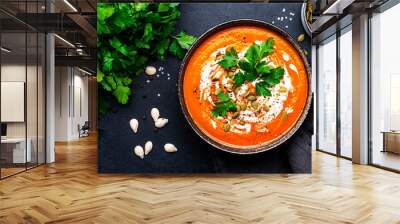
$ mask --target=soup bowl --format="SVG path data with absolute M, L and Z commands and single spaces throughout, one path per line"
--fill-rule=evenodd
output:
M 230 153 L 241 154 L 251 154 L 263 152 L 277 147 L 289 139 L 299 128 L 307 116 L 311 101 L 311 83 L 310 68 L 303 51 L 290 35 L 273 25 L 262 21 L 246 19 L 241 19 L 222 23 L 208 30 L 191 46 L 183 60 L 180 70 L 178 85 L 178 91 L 181 108 L 186 119 L 193 130 L 205 141 L 216 148 Z M 272 52 L 263 59 L 273 68 L 279 68 L 285 72 L 277 85 L 271 87 L 269 96 L 264 95 L 259 96 L 256 88 L 259 81 L 246 81 L 240 88 L 230 84 L 241 68 L 237 67 L 232 70 L 226 70 L 220 66 L 222 58 L 226 56 L 233 48 L 239 60 L 245 60 L 246 52 L 253 44 L 259 46 L 271 38 L 273 42 Z M 231 111 L 225 112 L 216 110 L 216 104 L 221 105 L 224 101 L 235 105 Z M 232 98 L 228 100 L 221 89 L 229 89 L 234 88 L 231 92 L 227 91 L 226 96 Z M 240 96 L 241 88 L 248 91 Z M 250 97 L 256 91 L 257 95 Z M 219 71 L 222 75 L 218 76 Z

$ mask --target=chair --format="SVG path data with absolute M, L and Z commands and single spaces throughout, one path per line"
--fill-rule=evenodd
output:
M 84 137 L 90 136 L 89 135 L 89 130 L 90 128 L 89 121 L 85 121 L 85 122 L 81 127 L 78 123 L 78 128 L 79 138 Z

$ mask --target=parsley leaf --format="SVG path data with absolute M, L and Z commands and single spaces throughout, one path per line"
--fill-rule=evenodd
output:
M 119 31 L 120 29 L 121 31 L 131 26 L 137 22 L 130 7 L 126 5 L 121 5 L 118 10 L 118 14 L 117 12 L 112 18 L 112 22 L 114 26 L 115 25 L 114 29 Z
M 223 55 L 222 60 L 221 60 L 217 63 L 224 68 L 227 69 L 237 66 L 238 62 L 238 56 L 236 50 L 233 48 L 229 48 L 231 49 L 227 51 L 225 55 Z
M 243 84 L 246 79 L 245 75 L 240 71 L 237 73 L 236 73 L 233 79 L 234 83 L 235 86 L 239 86 Z
M 110 39 L 110 45 L 122 54 L 126 56 L 130 55 L 129 54 L 128 46 L 124 44 L 123 45 L 117 37 L 112 37 L 114 38 Z
M 103 21 L 108 18 L 112 16 L 114 13 L 114 7 L 112 5 L 108 4 L 103 4 L 99 3 L 97 9 L 97 17 L 98 21 Z
M 191 45 L 195 42 L 197 38 L 193 36 L 189 35 L 186 33 L 182 31 L 177 35 L 172 37 L 176 39 L 180 47 L 184 49 L 189 49 Z
M 97 80 L 98 82 L 102 82 L 104 77 L 104 73 L 100 70 L 97 68 Z
M 284 73 L 284 69 L 280 67 L 278 67 L 273 69 L 272 69 L 270 73 L 262 75 L 261 78 L 262 79 L 267 83 L 272 86 L 278 84 L 283 77 Z
M 153 39 L 154 37 L 153 28 L 151 23 L 146 23 L 144 29 L 144 33 L 142 39 L 147 42 Z
M 267 74 L 271 72 L 272 68 L 270 66 L 269 67 L 265 61 L 261 61 L 261 62 L 257 64 L 256 69 L 257 73 L 262 74 Z
M 261 43 L 260 46 L 260 57 L 263 58 L 267 56 L 273 52 L 274 41 L 273 38 L 270 38 L 266 40 L 267 41 Z
M 258 61 L 262 59 L 260 53 L 260 46 L 256 44 L 254 44 L 246 51 L 245 56 L 245 57 L 248 61 L 251 66 L 254 67 Z
M 168 3 L 160 3 L 159 2 L 157 11 L 160 12 L 166 12 L 169 10 L 169 6 Z
M 193 36 L 189 35 L 182 31 L 177 35 L 172 37 L 174 38 L 169 48 L 170 53 L 174 55 L 180 59 L 183 59 L 185 55 L 187 49 L 189 49 L 191 45 L 195 42 L 197 38 Z
M 284 73 L 284 69 L 280 67 L 276 68 L 271 70 L 273 71 L 271 73 L 273 78 L 275 79 L 279 79 L 279 80 L 283 77 Z
M 171 54 L 176 56 L 177 58 L 182 59 L 184 58 L 185 54 L 185 50 L 179 46 L 179 45 L 178 41 L 174 39 L 170 45 L 169 47 L 169 51 Z
M 229 95 L 224 93 L 221 91 L 217 94 L 218 100 L 219 103 L 224 103 L 230 101 L 230 99 Z
M 106 71 L 110 71 L 112 70 L 114 58 L 112 56 L 110 52 L 106 52 L 106 55 L 105 53 L 102 59 L 103 59 L 103 70 Z
M 246 60 L 245 59 L 241 59 L 239 62 L 239 65 L 240 69 L 246 72 L 250 73 L 254 73 L 254 66 L 252 66 L 252 64 Z
M 256 87 L 255 85 L 257 95 L 262 96 L 270 96 L 272 95 L 269 89 L 267 89 L 267 83 L 263 82 L 260 82 L 256 83 Z
M 215 117 L 222 116 L 222 117 L 226 116 L 228 111 L 236 112 L 237 111 L 237 107 L 235 103 L 232 102 L 228 94 L 226 94 L 221 91 L 217 94 L 217 96 L 218 100 L 213 108 L 211 112 L 211 115 Z
M 257 79 L 257 77 L 254 73 L 250 73 L 246 72 L 245 75 L 245 79 L 250 82 L 251 82 Z
M 120 85 L 122 86 L 116 86 L 118 87 L 114 90 L 113 95 L 117 98 L 118 102 L 122 104 L 126 104 L 129 98 L 129 96 L 131 93 L 131 89 L 129 87 Z

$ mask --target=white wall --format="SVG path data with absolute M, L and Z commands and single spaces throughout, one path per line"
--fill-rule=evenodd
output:
M 37 117 L 36 113 L 37 101 L 36 84 L 37 80 L 32 77 L 32 73 L 35 78 L 36 76 L 36 66 L 29 66 L 25 67 L 25 64 L 3 64 L 1 67 L 1 81 L 7 82 L 8 81 L 26 82 L 25 78 L 27 70 L 28 74 L 27 101 L 27 109 L 28 131 L 28 138 L 29 134 L 34 132 L 36 136 L 36 123 Z M 25 122 L 7 122 L 7 133 L 9 137 L 25 137 Z M 1 110 L 6 110 L 9 108 L 1 108 Z
M 68 75 L 68 71 L 69 71 L 67 67 L 56 67 L 55 70 L 55 141 L 67 141 L 68 139 L 69 126 L 68 125 L 68 118 L 69 114 L 68 110 L 69 106 L 68 102 L 69 98 L 68 94 L 69 90 L 68 91 L 70 81 L 70 77 Z
M 44 150 L 45 145 L 44 138 L 45 133 L 44 128 L 45 123 L 44 118 L 44 84 L 43 79 L 44 75 L 42 72 L 41 66 L 31 65 L 25 66 L 25 64 L 11 63 L 1 65 L 1 82 L 22 82 L 26 83 L 26 107 L 24 102 L 22 108 L 19 108 L 20 112 L 24 114 L 26 113 L 27 119 L 20 122 L 6 122 L 7 126 L 7 138 L 25 138 L 25 134 L 29 140 L 31 151 L 32 161 L 36 163 L 36 158 L 39 158 L 39 164 L 44 162 Z M 6 111 L 14 109 L 9 107 L 2 107 L 1 110 L 13 113 L 12 111 Z M 24 89 L 22 90 L 21 94 L 24 94 Z M 2 95 L 2 98 L 7 96 Z M 40 155 L 37 157 L 37 152 Z M 28 80 L 25 80 L 26 76 Z
M 79 134 L 78 129 L 77 130 L 78 124 L 82 126 L 86 120 L 87 122 L 88 120 L 88 78 L 85 76 L 80 76 L 83 74 L 77 70 L 74 70 L 75 73 L 73 86 L 74 86 L 73 96 L 74 102 L 72 125 L 71 135 L 75 138 L 77 138 Z M 77 71 L 79 72 L 77 76 Z
M 68 141 L 76 139 L 79 137 L 78 129 L 78 125 L 83 125 L 85 121 L 88 121 L 88 78 L 81 72 L 78 69 L 70 67 L 56 67 L 56 75 L 55 108 L 55 141 Z
M 24 122 L 24 111 L 25 104 L 24 106 L 25 98 L 25 82 L 7 82 L 1 81 L 1 108 L 5 108 L 1 110 L 1 122 Z

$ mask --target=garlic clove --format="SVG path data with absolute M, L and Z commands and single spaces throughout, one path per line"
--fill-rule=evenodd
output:
M 153 143 L 151 141 L 147 141 L 145 144 L 144 150 L 144 154 L 147 155 L 149 154 L 153 147 Z
M 156 73 L 156 68 L 153 66 L 147 66 L 145 69 L 145 73 L 150 76 L 157 74 Z
M 156 108 L 152 108 L 151 111 L 151 116 L 153 119 L 155 123 L 158 119 L 160 115 L 159 110 Z
M 142 159 L 143 159 L 145 154 L 144 151 L 143 147 L 139 145 L 137 145 L 136 147 L 135 145 L 134 151 L 135 155 L 136 155 Z
M 159 118 L 155 123 L 155 127 L 160 128 L 164 127 L 168 122 L 168 119 L 164 118 Z
M 131 119 L 130 122 L 130 126 L 134 133 L 137 133 L 138 129 L 139 123 L 137 119 Z
M 171 152 L 169 153 L 173 152 L 177 152 L 178 149 L 172 144 L 171 143 L 166 143 L 164 146 L 164 150 L 167 152 Z

